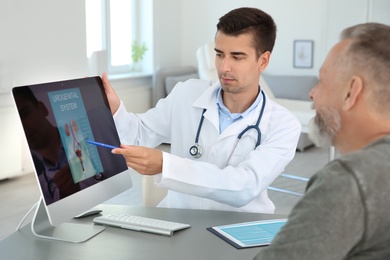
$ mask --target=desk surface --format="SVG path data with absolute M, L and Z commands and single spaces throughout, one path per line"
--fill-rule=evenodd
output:
M 63 259 L 203 259 L 252 259 L 261 248 L 237 249 L 205 229 L 208 227 L 243 222 L 286 217 L 282 215 L 259 214 L 201 210 L 172 209 L 158 208 L 145 208 L 110 205 L 101 205 L 104 214 L 115 213 L 124 213 L 192 224 L 191 228 L 177 232 L 171 237 L 109 227 L 101 233 L 87 241 L 79 244 L 47 240 L 34 237 L 29 224 L 0 242 L 0 259 L 54 259 L 58 260 Z M 73 220 L 70 222 L 92 224 L 93 216 L 78 220 Z

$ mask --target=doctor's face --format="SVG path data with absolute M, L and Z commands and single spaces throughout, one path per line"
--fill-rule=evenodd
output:
M 243 34 L 236 36 L 227 35 L 219 31 L 216 35 L 215 40 L 215 48 L 216 54 L 215 63 L 219 79 L 220 82 L 224 91 L 230 93 L 240 93 L 249 91 L 257 94 L 260 74 L 266 67 L 269 61 L 270 53 L 266 52 L 262 54 L 257 59 L 256 51 L 252 43 L 254 37 L 250 34 Z

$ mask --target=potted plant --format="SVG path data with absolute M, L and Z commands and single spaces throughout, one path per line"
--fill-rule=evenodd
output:
M 145 43 L 139 44 L 138 41 L 134 40 L 132 44 L 132 55 L 131 55 L 133 63 L 133 70 L 135 71 L 139 71 L 141 68 L 141 62 L 147 50 L 146 44 Z

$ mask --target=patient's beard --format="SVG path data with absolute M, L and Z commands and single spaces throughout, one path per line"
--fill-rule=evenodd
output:
M 331 108 L 325 108 L 323 109 L 317 110 L 316 115 L 309 123 L 309 137 L 314 143 L 318 147 L 328 147 L 333 146 L 334 142 L 334 138 L 340 129 L 341 122 L 340 117 L 338 113 L 335 109 Z

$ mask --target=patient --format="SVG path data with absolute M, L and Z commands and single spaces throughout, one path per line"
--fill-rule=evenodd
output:
M 305 196 L 293 209 L 286 224 L 269 247 L 261 251 L 254 259 L 333 259 L 390 259 L 390 96 L 390 27 L 382 24 L 368 23 L 348 28 L 342 32 L 341 39 L 330 51 L 320 71 L 320 80 L 310 93 L 317 113 L 310 134 L 317 145 L 334 145 L 343 156 L 329 163 L 312 177 L 308 184 Z

